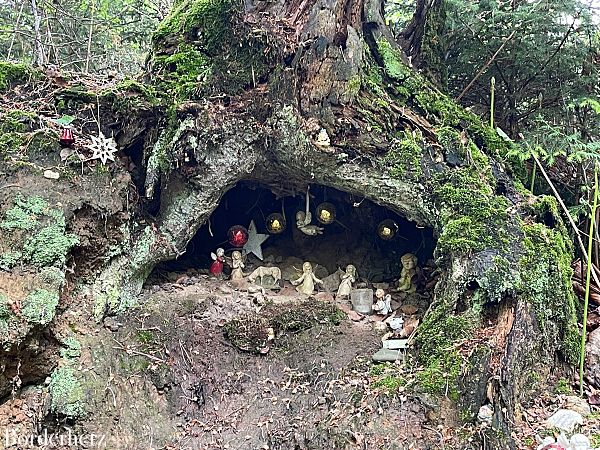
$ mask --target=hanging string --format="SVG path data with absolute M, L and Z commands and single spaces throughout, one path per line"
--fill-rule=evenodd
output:
M 211 237 L 214 237 L 213 230 L 212 232 L 211 221 L 209 217 L 208 222 L 208 230 Z

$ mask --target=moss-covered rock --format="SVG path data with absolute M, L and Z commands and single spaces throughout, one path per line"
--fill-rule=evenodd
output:
M 21 312 L 22 316 L 30 323 L 44 326 L 51 322 L 55 315 L 59 300 L 59 296 L 57 292 L 44 289 L 35 289 L 25 298 Z
M 27 80 L 33 73 L 29 67 L 24 64 L 11 63 L 2 61 L 0 61 L 0 91 L 5 90 L 16 84 Z
M 239 5 L 229 0 L 183 0 L 176 3 L 172 11 L 160 25 L 153 37 L 154 53 L 152 57 L 152 74 L 160 81 L 160 85 L 179 99 L 194 98 L 211 93 L 235 94 L 263 77 L 267 70 L 261 36 L 253 36 L 251 31 L 236 23 Z
M 65 263 L 68 252 L 78 241 L 77 237 L 66 232 L 66 224 L 62 209 L 52 207 L 41 197 L 33 196 L 28 198 L 19 197 L 15 199 L 14 206 L 6 211 L 3 219 L 0 223 L 0 229 L 4 230 L 7 235 L 1 247 L 3 256 L 7 254 L 12 256 L 10 262 L 13 267 L 19 262 L 33 265 L 37 267 L 52 266 L 62 267 Z M 21 255 L 21 262 L 14 259 L 15 255 Z
M 84 405 L 85 395 L 83 388 L 73 368 L 69 366 L 65 366 L 57 369 L 52 373 L 49 387 L 49 391 L 51 398 L 51 409 L 54 413 L 72 419 L 82 418 L 86 413 Z

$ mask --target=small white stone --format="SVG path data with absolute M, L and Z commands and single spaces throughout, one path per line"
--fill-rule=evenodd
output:
M 570 442 L 572 450 L 589 450 L 591 447 L 591 443 L 590 441 L 585 435 L 581 434 L 576 434 L 571 437 Z
M 570 433 L 573 431 L 576 425 L 583 425 L 583 417 L 578 413 L 574 411 L 566 409 L 560 409 L 546 420 L 547 424 L 551 427 L 555 427 Z
M 49 179 L 53 179 L 55 180 L 59 179 L 60 175 L 59 173 L 51 170 L 45 170 L 43 174 L 44 177 Z
M 478 415 L 478 419 L 480 422 L 491 423 L 493 416 L 493 409 L 487 405 L 483 405 L 479 410 Z

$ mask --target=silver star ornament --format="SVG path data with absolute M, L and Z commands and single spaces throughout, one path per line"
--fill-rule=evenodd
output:
M 109 160 L 115 162 L 114 154 L 118 151 L 116 143 L 113 138 L 107 138 L 104 134 L 100 132 L 98 137 L 94 136 L 91 136 L 92 143 L 87 146 L 93 153 L 91 159 L 100 159 L 100 160 L 104 166 Z
M 251 221 L 248 227 L 248 239 L 246 243 L 243 247 L 244 254 L 254 253 L 260 260 L 263 260 L 263 257 L 261 245 L 269 238 L 269 234 L 258 234 L 254 221 Z

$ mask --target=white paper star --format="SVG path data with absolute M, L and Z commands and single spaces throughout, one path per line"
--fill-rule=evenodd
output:
M 114 157 L 114 153 L 118 151 L 116 143 L 113 138 L 106 138 L 103 133 L 100 132 L 99 137 L 91 136 L 92 143 L 86 147 L 93 151 L 92 159 L 101 159 L 102 164 L 106 165 L 107 161 L 115 161 Z
M 247 254 L 252 253 L 256 255 L 260 260 L 263 260 L 263 257 L 261 245 L 269 238 L 269 234 L 258 234 L 254 221 L 251 221 L 248 230 L 248 239 L 246 243 L 243 247 L 243 251 Z

